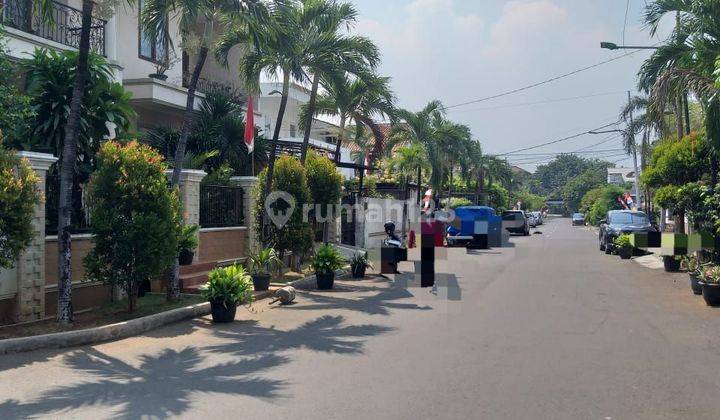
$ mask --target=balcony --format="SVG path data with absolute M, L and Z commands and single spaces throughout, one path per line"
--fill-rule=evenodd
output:
M 43 23 L 40 16 L 33 14 L 32 6 L 33 0 L 0 0 L 0 21 L 7 27 L 13 28 L 75 49 L 79 48 L 82 17 L 82 11 L 67 5 L 52 1 L 50 13 L 53 23 Z M 101 19 L 93 18 L 91 29 L 90 40 L 91 52 L 105 56 L 105 33 L 106 21 Z

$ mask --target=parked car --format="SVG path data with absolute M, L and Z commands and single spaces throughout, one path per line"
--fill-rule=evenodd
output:
M 655 227 L 651 223 L 648 217 L 645 213 L 640 211 L 620 210 L 614 210 L 608 212 L 605 218 L 600 221 L 599 234 L 599 248 L 607 254 L 612 253 L 615 247 L 614 241 L 620 234 L 645 233 L 655 231 Z
M 536 228 L 538 224 L 538 220 L 535 215 L 531 212 L 530 213 L 526 213 L 526 216 L 528 220 L 529 227 L 534 228 Z
M 495 210 L 493 208 L 485 206 L 463 206 L 455 209 L 455 217 L 459 219 L 459 223 L 452 224 L 447 227 L 447 240 L 448 246 L 453 246 L 467 244 L 473 240 L 474 221 L 479 220 L 489 221 L 492 218 L 497 218 Z
M 509 210 L 503 212 L 502 215 L 503 224 L 508 232 L 521 234 L 526 236 L 529 235 L 530 226 L 526 215 L 524 211 L 520 210 Z
M 583 226 L 586 224 L 585 219 L 585 215 L 582 213 L 573 213 L 571 217 L 573 227 L 574 226 Z
M 530 213 L 535 217 L 538 226 L 544 224 L 544 217 L 541 211 L 535 211 Z

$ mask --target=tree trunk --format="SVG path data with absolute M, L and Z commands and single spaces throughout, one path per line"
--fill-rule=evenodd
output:
M 417 190 L 418 188 L 417 195 L 417 204 L 420 205 L 422 201 L 422 183 L 421 179 L 422 173 L 422 168 L 419 166 L 417 169 Z
M 314 118 L 316 102 L 319 85 L 320 78 L 319 74 L 315 74 L 313 79 L 312 88 L 308 105 L 308 117 L 305 122 L 305 126 L 302 149 L 301 150 L 301 157 L 300 162 L 304 165 L 309 145 L 309 141 L 312 127 L 312 122 Z
M 174 159 L 174 166 L 171 181 L 172 188 L 179 187 L 179 182 L 183 167 L 187 142 L 194 119 L 194 109 L 195 95 L 199 78 L 202 72 L 208 53 L 208 47 L 202 46 L 199 51 L 198 60 L 195 66 L 189 83 L 186 104 L 186 108 L 184 112 L 181 133 L 180 137 L 177 144 Z M 179 261 L 176 259 L 171 271 L 167 288 L 167 300 L 175 300 L 180 297 L 179 276 Z
M 345 132 L 346 119 L 345 114 L 342 114 L 340 118 L 340 122 L 339 126 L 340 130 L 338 137 L 338 141 L 336 147 L 335 159 L 335 163 L 341 162 L 341 147 L 344 140 Z
M 691 131 L 690 110 L 689 112 L 688 94 L 686 90 L 683 95 L 684 114 L 685 120 L 685 131 L 686 135 L 689 135 Z
M 675 107 L 676 111 L 675 115 L 676 119 L 676 133 L 679 141 L 684 135 L 683 112 L 683 103 L 682 96 L 679 94 L 676 100 L 676 105 Z
M 82 104 L 88 73 L 88 61 L 90 50 L 90 37 L 92 16 L 94 5 L 92 1 L 84 0 L 82 6 L 82 18 L 78 59 L 69 114 L 64 132 L 63 153 L 60 174 L 60 186 L 58 216 L 58 297 L 57 322 L 63 325 L 71 324 L 74 319 L 72 303 L 71 237 L 70 227 L 72 215 L 72 194 L 75 162 L 77 158 L 77 142 L 82 108 Z
M 283 87 L 281 101 L 276 121 L 267 169 L 265 184 L 263 193 L 263 197 L 267 197 L 271 191 L 272 185 L 272 181 L 277 150 L 277 144 L 279 137 L 283 119 L 287 104 L 289 91 L 290 79 L 290 72 L 286 70 L 283 70 Z M 267 212 L 264 211 L 262 221 L 262 242 L 267 246 L 269 245 L 265 230 L 269 222 Z
M 139 283 L 132 281 L 129 288 L 127 297 L 128 301 L 128 313 L 133 313 L 137 307 Z

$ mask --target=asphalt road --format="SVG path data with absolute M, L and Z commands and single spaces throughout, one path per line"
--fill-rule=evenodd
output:
M 720 418 L 720 309 L 707 308 L 701 298 L 691 295 L 685 274 L 669 274 L 598 252 L 594 233 L 584 228 L 572 228 L 568 219 L 553 219 L 540 228 L 541 234 L 511 239 L 515 247 L 469 254 L 463 249 L 450 249 L 447 258 L 438 262 L 438 289 L 419 289 L 411 275 L 388 281 L 343 282 L 334 292 L 301 293 L 295 306 L 280 308 L 257 304 L 253 311 L 241 310 L 235 323 L 218 327 L 203 319 L 180 323 L 131 339 L 89 347 L 0 356 L 0 418 L 26 417 L 109 418 L 174 417 L 193 418 L 410 419 L 427 418 L 460 419 L 597 419 Z

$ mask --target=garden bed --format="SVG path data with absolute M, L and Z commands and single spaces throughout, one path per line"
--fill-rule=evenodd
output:
M 179 300 L 172 302 L 167 302 L 164 294 L 150 294 L 138 299 L 137 309 L 132 313 L 127 313 L 127 301 L 109 302 L 97 308 L 79 313 L 75 315 L 75 321 L 72 327 L 62 328 L 52 319 L 29 323 L 0 327 L 0 339 L 17 338 L 97 327 L 130 320 L 204 302 L 203 297 L 183 295 Z

